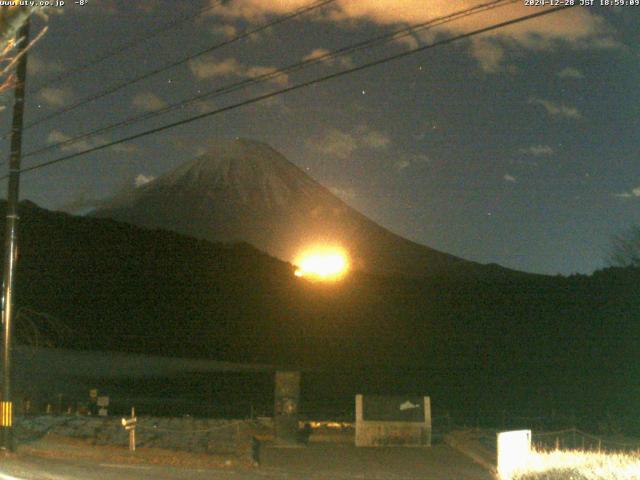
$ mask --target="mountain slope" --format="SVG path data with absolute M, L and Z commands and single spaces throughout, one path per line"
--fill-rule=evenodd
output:
M 611 408 L 632 408 L 639 392 L 629 385 L 629 378 L 638 378 L 637 349 L 631 339 L 640 337 L 640 269 L 612 269 L 586 277 L 556 277 L 530 276 L 497 278 L 437 276 L 423 279 L 379 276 L 355 273 L 334 284 L 320 284 L 295 277 L 292 266 L 262 253 L 247 244 L 220 245 L 161 230 L 144 229 L 114 221 L 54 213 L 23 203 L 20 208 L 19 247 L 16 293 L 17 333 L 28 326 L 22 315 L 27 308 L 42 315 L 33 319 L 48 337 L 54 319 L 68 327 L 57 346 L 299 366 L 323 369 L 326 382 L 313 390 L 305 383 L 306 395 L 351 395 L 362 391 L 431 393 L 438 409 L 499 414 L 517 405 L 531 409 L 587 409 L 587 418 Z M 0 218 L 4 213 L 4 204 L 0 201 Z
M 206 154 L 139 188 L 119 195 L 103 205 L 94 215 L 109 218 L 145 227 L 160 228 L 212 241 L 245 241 L 285 261 L 294 261 L 301 251 L 316 245 L 337 245 L 346 249 L 355 268 L 366 272 L 418 276 L 458 272 L 471 273 L 507 271 L 495 266 L 482 266 L 407 240 L 382 227 L 350 207 L 266 144 L 247 140 L 221 141 Z

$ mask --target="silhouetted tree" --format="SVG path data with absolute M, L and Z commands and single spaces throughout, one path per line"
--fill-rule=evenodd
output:
M 610 264 L 614 266 L 627 267 L 631 266 L 636 267 L 640 267 L 640 226 L 635 226 L 623 233 L 614 237 L 609 259 Z

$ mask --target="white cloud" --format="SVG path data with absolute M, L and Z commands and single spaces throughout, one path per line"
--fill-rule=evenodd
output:
M 202 99 L 204 100 L 199 100 L 193 104 L 193 108 L 199 113 L 208 113 L 219 108 L 219 107 L 213 100 L 207 99 Z
M 236 27 L 232 25 L 227 24 L 225 25 L 219 25 L 213 26 L 211 30 L 214 34 L 222 36 L 227 39 L 237 36 L 237 31 Z
M 612 29 L 601 16 L 593 13 L 592 9 L 580 9 L 576 8 L 505 27 L 482 35 L 482 39 L 495 39 L 501 47 L 540 51 L 558 48 L 619 48 L 620 44 L 612 37 Z M 478 0 L 430 0 L 426 8 L 424 0 L 336 0 L 332 5 L 313 17 L 316 21 L 335 22 L 350 27 L 356 22 L 366 22 L 385 26 L 413 24 L 425 22 L 476 6 Z M 253 22 L 262 20 L 271 15 L 282 15 L 308 5 L 308 0 L 233 0 L 217 7 L 214 13 L 228 19 L 245 19 Z M 441 25 L 434 30 L 451 34 L 459 34 L 529 14 L 533 11 L 522 2 L 512 4 L 462 18 L 456 21 Z M 502 58 L 498 46 L 477 45 L 474 40 L 471 52 L 487 72 L 497 67 Z
M 533 145 L 529 147 L 520 149 L 519 152 L 523 154 L 530 155 L 537 157 L 544 156 L 550 156 L 554 154 L 554 150 L 551 146 L 545 145 Z
M 95 146 L 86 139 L 82 139 L 70 144 L 64 145 L 59 148 L 63 151 L 77 151 L 77 152 L 89 149 Z M 67 141 L 71 139 L 71 136 L 68 135 L 59 130 L 55 129 L 49 132 L 47 139 L 47 143 L 52 144 L 62 143 Z
M 137 175 L 134 181 L 135 185 L 136 188 L 140 187 L 154 180 L 156 177 L 152 175 L 138 174 L 140 175 Z
M 167 106 L 167 103 L 154 93 L 150 92 L 143 92 L 135 95 L 132 100 L 132 106 L 140 110 L 148 112 L 156 111 L 161 109 Z
M 302 58 L 303 61 L 314 60 L 312 59 L 317 59 L 326 55 L 330 54 L 330 50 L 322 48 L 316 48 Z M 333 59 L 326 59 L 327 63 Z M 324 58 L 323 61 L 325 61 Z
M 255 66 L 245 67 L 244 75 L 243 73 L 238 76 L 243 76 L 251 78 L 259 77 L 274 74 L 278 69 L 274 67 Z M 275 75 L 268 80 L 280 86 L 285 86 L 289 83 L 289 79 L 288 75 L 285 74 Z
M 517 178 L 512 175 L 507 173 L 507 174 L 504 175 L 503 178 L 506 182 L 515 183 L 517 182 Z
M 310 140 L 306 143 L 310 146 L 321 153 L 327 155 L 334 156 L 341 159 L 349 158 L 358 149 L 358 143 L 352 134 L 342 132 L 336 129 L 329 129 L 322 137 Z
M 72 100 L 73 96 L 70 90 L 64 88 L 46 87 L 41 89 L 38 96 L 44 103 L 52 107 L 59 108 L 64 106 Z
M 211 59 L 207 60 L 193 60 L 189 65 L 191 71 L 198 80 L 202 80 L 220 77 L 234 76 L 244 78 L 252 78 L 273 73 L 277 70 L 275 67 L 263 66 L 250 66 L 244 65 L 233 58 L 229 58 L 219 61 Z M 275 75 L 269 80 L 279 85 L 287 85 L 289 80 L 285 73 L 280 75 Z
M 617 197 L 622 198 L 640 198 L 640 186 L 639 186 L 635 188 L 634 188 L 630 191 L 617 194 L 613 194 Z
M 563 69 L 556 75 L 561 78 L 579 79 L 583 79 L 584 77 L 583 73 L 577 69 L 572 67 L 567 67 Z
M 400 160 L 395 163 L 394 166 L 398 171 L 401 171 L 407 168 L 411 165 L 411 162 L 406 159 L 402 159 L 404 160 Z
M 494 39 L 483 37 L 477 37 L 472 39 L 471 46 L 471 51 L 473 56 L 478 62 L 485 73 L 493 73 L 498 72 L 501 68 L 502 62 L 505 56 L 504 48 Z
M 61 74 L 64 70 L 64 66 L 60 62 L 52 60 L 44 60 L 39 56 L 30 54 L 27 64 L 28 72 L 28 76 L 46 75 L 47 76 Z
M 393 165 L 394 168 L 399 171 L 402 171 L 414 165 L 421 164 L 428 164 L 432 163 L 431 158 L 427 155 L 423 153 L 417 154 L 406 154 L 397 159 Z
M 360 140 L 362 144 L 370 148 L 375 149 L 383 149 L 388 147 L 391 142 L 390 137 L 386 133 L 375 130 L 368 130 L 368 129 L 364 131 L 363 135 Z
M 229 58 L 221 61 L 209 60 L 195 60 L 189 63 L 191 71 L 198 80 L 213 78 L 221 76 L 237 75 L 241 75 L 242 67 L 237 60 L 233 58 Z
M 336 157 L 342 159 L 346 159 L 352 156 L 357 150 L 362 149 L 377 150 L 386 148 L 391 144 L 391 139 L 386 133 L 371 129 L 365 126 L 360 126 L 350 133 L 344 132 L 334 128 L 328 129 L 323 135 L 307 140 L 307 146 L 322 154 Z
M 346 56 L 334 57 L 330 57 L 330 50 L 322 48 L 316 48 L 302 58 L 302 61 L 310 61 L 321 58 L 320 62 L 324 63 L 328 65 L 333 65 L 337 64 L 343 67 L 348 68 L 353 67 L 353 62 L 350 57 Z
M 529 100 L 529 104 L 542 105 L 549 115 L 569 118 L 576 119 L 581 119 L 582 115 L 581 114 L 576 107 L 568 106 L 561 104 L 556 103 L 548 100 L 536 98 L 532 98 Z
M 355 190 L 350 188 L 330 187 L 329 189 L 333 194 L 346 201 L 352 200 L 356 198 L 357 194 Z
M 401 36 L 394 40 L 396 44 L 400 45 L 404 47 L 408 50 L 412 50 L 418 48 L 420 45 L 419 36 L 414 34 L 412 35 Z
M 87 150 L 103 144 L 108 141 L 105 137 L 99 136 L 93 136 L 60 146 L 60 150 L 64 152 L 79 152 Z M 72 137 L 59 130 L 55 129 L 49 132 L 47 139 L 47 143 L 52 144 L 56 144 L 69 141 Z M 137 147 L 131 144 L 121 143 L 108 148 L 114 152 L 119 153 L 132 153 L 137 151 Z

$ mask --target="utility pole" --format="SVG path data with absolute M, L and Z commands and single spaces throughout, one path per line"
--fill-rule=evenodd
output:
M 12 333 L 15 314 L 13 306 L 13 298 L 15 278 L 15 270 L 17 258 L 17 235 L 19 190 L 22 138 L 27 60 L 27 49 L 29 45 L 29 19 L 27 18 L 16 34 L 16 39 L 19 43 L 16 54 L 20 56 L 17 66 L 12 128 L 11 147 L 9 165 L 8 193 L 6 210 L 5 247 L 3 280 L 2 315 L 3 346 L 2 355 L 3 369 L 0 426 L 0 448 L 6 451 L 11 451 L 15 450 L 13 435 L 13 404 L 11 394 L 12 356 Z

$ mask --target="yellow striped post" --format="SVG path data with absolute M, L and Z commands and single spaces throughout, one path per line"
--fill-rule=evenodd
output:
M 12 402 L 8 401 L 2 401 L 0 404 L 0 408 L 1 412 L 0 417 L 0 427 L 12 427 L 13 421 L 13 413 Z

